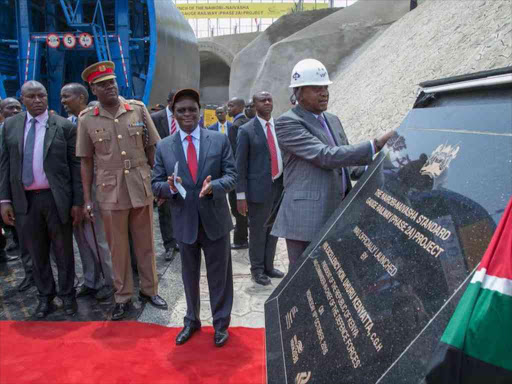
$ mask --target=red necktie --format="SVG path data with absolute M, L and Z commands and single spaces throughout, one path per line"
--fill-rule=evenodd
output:
M 176 131 L 176 120 L 173 116 L 172 119 L 170 133 L 171 135 L 175 133 Z
M 187 157 L 188 167 L 194 183 L 197 182 L 197 171 L 198 167 L 197 160 L 197 155 L 195 146 L 193 142 L 191 134 L 190 136 L 189 134 L 186 138 L 189 142 L 187 150 Z
M 269 122 L 266 123 L 267 136 L 267 140 L 271 159 L 271 164 L 272 178 L 274 179 L 277 175 L 279 172 L 277 154 L 276 146 L 273 134 L 272 133 L 271 127 Z

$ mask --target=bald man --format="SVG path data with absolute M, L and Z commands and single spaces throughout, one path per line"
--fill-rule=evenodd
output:
M 74 263 L 72 233 L 73 225 L 77 225 L 82 219 L 83 196 L 80 175 L 80 161 L 75 156 L 76 126 L 69 121 L 57 115 L 48 113 L 48 96 L 45 87 L 37 81 L 29 81 L 24 84 L 21 90 L 22 101 L 27 110 L 6 120 L 4 127 L 0 163 L 0 209 L 3 221 L 10 225 L 17 225 L 22 245 L 28 249 L 33 263 L 35 281 L 38 291 L 39 304 L 34 315 L 39 318 L 44 318 L 55 309 L 53 299 L 57 295 L 62 299 L 64 312 L 68 315 L 73 315 L 77 310 L 74 286 Z M 58 291 L 54 280 L 50 263 L 50 243 L 53 247 L 58 271 Z M 20 175 L 19 179 L 10 175 Z

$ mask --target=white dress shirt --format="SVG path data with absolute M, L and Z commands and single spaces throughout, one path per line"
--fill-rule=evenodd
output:
M 198 125 L 194 131 L 190 134 L 192 137 L 192 141 L 195 147 L 197 159 L 198 162 L 199 160 L 200 142 L 200 131 L 201 129 L 199 125 Z M 188 164 L 188 155 L 187 153 L 189 142 L 187 139 L 188 134 L 179 128 L 178 129 L 180 134 L 183 150 Z
M 192 141 L 194 145 L 196 150 L 197 162 L 199 163 L 200 138 L 200 131 L 201 129 L 199 124 L 194 131 L 190 134 L 192 137 Z M 178 127 L 178 131 L 180 135 L 182 146 L 187 164 L 186 166 L 188 167 L 188 155 L 187 153 L 189 142 L 187 139 L 188 134 L 182 130 Z M 170 189 L 173 195 L 178 193 Z M 177 177 L 183 177 L 178 175 L 174 175 Z M 199 168 L 198 171 L 199 173 Z
M 278 174 L 272 179 L 274 180 L 282 176 L 283 172 L 283 164 L 281 152 L 278 143 L 275 131 L 274 120 L 272 116 L 269 121 L 272 134 L 274 138 L 275 145 L 278 164 Z M 267 129 L 266 127 L 267 121 L 263 119 L 257 115 L 257 119 L 258 119 L 262 127 L 265 136 L 268 141 L 267 134 Z M 246 200 L 245 192 L 237 193 L 237 200 Z

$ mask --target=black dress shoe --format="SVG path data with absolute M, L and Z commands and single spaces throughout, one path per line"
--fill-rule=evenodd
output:
M 194 332 L 195 333 L 198 329 L 199 331 L 199 327 L 185 326 L 176 337 L 176 345 L 181 345 L 188 341 Z
M 252 279 L 255 283 L 265 286 L 270 285 L 271 283 L 271 281 L 267 275 L 263 274 L 260 274 L 253 276 Z
M 177 252 L 176 248 L 169 248 L 165 253 L 165 258 L 164 256 L 165 261 L 173 261 L 177 253 Z
M 35 284 L 34 278 L 31 276 L 29 277 L 25 277 L 22 282 L 21 282 L 17 288 L 19 292 L 22 292 L 27 290 Z
M 247 249 L 248 247 L 248 243 L 246 242 L 244 243 L 239 244 L 235 243 L 231 244 L 231 249 L 237 250 L 240 249 Z
M 16 255 L 9 255 L 4 252 L 2 253 L 0 253 L 0 263 L 5 263 L 17 260 L 20 257 Z
M 106 300 L 113 296 L 114 292 L 114 290 L 112 286 L 104 285 L 106 286 L 104 286 L 96 292 L 95 297 L 98 301 Z
M 126 302 L 128 303 L 116 303 L 114 309 L 112 313 L 112 320 L 115 321 L 123 319 L 127 314 L 130 308 L 130 302 Z
M 146 295 L 141 292 L 139 292 L 139 296 L 141 300 L 141 301 L 145 301 L 148 302 L 155 307 L 159 309 L 167 309 L 168 307 L 167 303 L 166 302 L 163 298 L 158 295 L 150 296 Z
M 39 301 L 38 306 L 35 313 L 35 316 L 40 319 L 46 317 L 47 315 L 55 310 L 55 307 L 53 303 L 53 299 L 51 300 L 43 299 Z
M 81 297 L 85 297 L 90 295 L 94 295 L 98 292 L 97 290 L 84 285 L 80 285 L 77 289 L 76 292 L 76 296 L 77 298 Z
M 216 347 L 221 347 L 228 341 L 229 335 L 228 331 L 226 330 L 224 331 L 215 331 L 214 339 L 214 343 Z
M 74 315 L 77 311 L 78 308 L 76 298 L 72 296 L 73 297 L 67 297 L 63 298 L 63 309 L 66 315 Z
M 266 275 L 271 278 L 282 278 L 286 275 L 284 273 L 279 270 L 275 268 L 274 267 L 271 271 L 265 272 Z

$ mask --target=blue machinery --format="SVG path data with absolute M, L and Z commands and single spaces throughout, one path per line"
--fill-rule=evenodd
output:
M 162 57 L 170 57 L 168 50 L 180 49 L 184 63 L 167 61 L 168 73 L 165 80 L 174 82 L 173 86 L 179 86 L 180 81 L 172 80 L 173 67 L 178 68 L 199 66 L 197 47 L 193 33 L 186 21 L 172 4 L 170 0 L 0 0 L 0 97 L 18 96 L 22 84 L 28 80 L 38 80 L 47 87 L 49 96 L 49 107 L 60 113 L 60 88 L 68 82 L 82 82 L 80 75 L 83 69 L 96 61 L 111 60 L 116 63 L 116 73 L 120 94 L 127 98 L 135 98 L 148 104 L 151 98 L 156 102 L 164 102 L 168 88 L 156 92 L 152 89 L 156 68 L 160 77 L 167 71 L 163 64 L 157 65 L 157 48 Z M 190 86 L 189 81 L 200 74 L 192 72 L 182 74 L 180 80 Z M 164 31 L 157 30 L 157 22 L 166 26 Z M 166 43 L 158 45 L 158 39 L 163 35 Z

